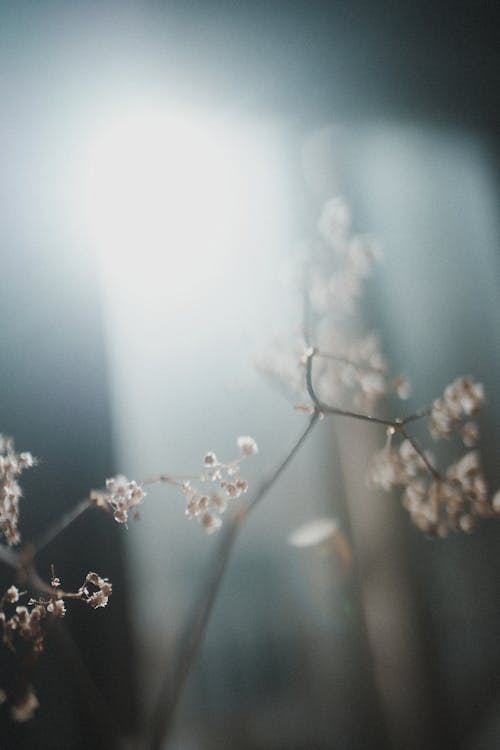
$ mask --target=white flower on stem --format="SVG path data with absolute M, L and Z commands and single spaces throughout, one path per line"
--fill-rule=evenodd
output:
M 146 493 L 141 485 L 134 480 L 130 481 L 123 475 L 120 475 L 106 480 L 106 486 L 105 490 L 95 490 L 91 492 L 90 499 L 91 503 L 98 507 L 102 507 L 111 511 L 115 520 L 119 523 L 126 523 L 128 519 L 128 515 L 131 509 L 142 503 Z
M 258 447 L 256 441 L 252 437 L 248 436 L 241 436 L 237 438 L 237 445 L 239 449 L 242 456 L 248 456 L 253 455 L 258 453 Z
M 208 535 L 218 531 L 222 523 L 220 516 L 225 512 L 229 502 L 235 500 L 248 491 L 248 484 L 246 480 L 240 477 L 240 464 L 248 457 L 257 453 L 258 449 L 256 441 L 248 436 L 240 436 L 237 440 L 240 456 L 226 463 L 219 460 L 213 451 L 206 452 L 204 459 L 204 469 L 199 479 L 199 483 L 218 482 L 221 492 L 214 492 L 206 493 L 196 487 L 189 481 L 178 483 L 186 499 L 185 515 L 190 519 L 196 518 Z
M 435 439 L 449 437 L 459 425 L 462 419 L 476 414 L 484 403 L 484 390 L 482 384 L 475 382 L 470 376 L 462 376 L 455 380 L 445 388 L 442 396 L 434 401 L 432 405 L 430 419 L 430 432 Z M 478 434 L 472 423 L 466 423 L 470 426 L 464 425 L 462 435 L 465 444 L 469 446 L 474 445 L 474 436 Z
M 6 602 L 13 603 L 17 602 L 19 599 L 19 595 L 20 597 L 19 591 L 16 586 L 12 585 L 6 592 L 3 598 Z
M 107 578 L 103 578 L 94 572 L 89 572 L 86 577 L 84 582 L 78 592 L 80 598 L 94 609 L 105 607 L 112 593 L 112 585 Z M 89 590 L 90 585 L 94 590 Z
M 18 532 L 19 510 L 19 501 L 22 495 L 22 491 L 16 480 L 24 470 L 35 465 L 35 460 L 29 452 L 15 453 L 13 440 L 0 434 L 0 530 L 9 546 L 16 544 L 21 540 Z
M 211 534 L 219 530 L 220 526 L 221 528 L 222 521 L 219 516 L 209 512 L 205 512 L 201 517 L 201 523 L 204 529 L 207 534 Z
M 47 612 L 51 613 L 57 617 L 64 617 L 66 613 L 66 608 L 63 599 L 55 599 L 48 603 L 47 608 Z

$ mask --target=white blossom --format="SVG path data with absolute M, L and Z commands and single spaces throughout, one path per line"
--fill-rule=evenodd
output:
M 256 441 L 252 437 L 246 436 L 241 436 L 237 438 L 237 445 L 239 449 L 242 456 L 248 456 L 253 455 L 258 453 L 258 447 Z
M 114 519 L 120 523 L 126 523 L 128 519 L 128 515 L 130 511 L 142 502 L 146 494 L 142 486 L 134 480 L 129 481 L 123 474 L 118 476 L 107 479 L 105 490 L 95 490 L 91 492 L 90 499 L 91 503 L 97 506 L 109 509 L 113 514 Z

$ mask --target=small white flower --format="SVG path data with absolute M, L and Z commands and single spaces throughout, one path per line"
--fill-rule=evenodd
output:
M 258 453 L 258 447 L 256 441 L 252 437 L 248 436 L 240 436 L 237 440 L 237 445 L 239 449 L 242 456 L 248 456 L 253 455 Z
M 212 534 L 219 530 L 222 524 L 222 521 L 219 516 L 209 512 L 205 512 L 201 517 L 201 523 L 203 527 L 207 534 Z
M 10 603 L 14 603 L 18 601 L 19 599 L 19 591 L 16 586 L 12 585 L 7 591 L 4 596 L 5 600 Z

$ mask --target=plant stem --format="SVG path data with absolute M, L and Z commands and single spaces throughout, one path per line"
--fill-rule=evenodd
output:
M 244 521 L 252 510 L 267 494 L 290 463 L 305 441 L 319 418 L 319 413 L 313 413 L 307 426 L 285 457 L 269 477 L 263 481 L 253 497 L 247 504 L 234 514 L 223 531 L 215 555 L 214 563 L 210 567 L 210 575 L 204 586 L 188 620 L 178 652 L 177 662 L 172 677 L 166 676 L 161 687 L 152 715 L 147 725 L 150 729 L 147 745 L 148 750 L 159 750 L 165 746 L 173 726 L 175 712 L 198 651 L 217 597 L 230 556 L 239 531 Z
M 69 511 L 62 516 L 57 522 L 46 530 L 33 544 L 35 550 L 34 554 L 36 554 L 42 550 L 82 514 L 91 506 L 89 499 L 84 499 Z
M 428 408 L 420 410 L 411 415 L 404 418 L 387 419 L 330 406 L 320 400 L 315 391 L 312 379 L 312 367 L 313 359 L 319 354 L 316 349 L 311 348 L 307 353 L 306 362 L 306 385 L 307 391 L 313 403 L 316 412 L 326 415 L 334 415 L 346 417 L 362 421 L 366 421 L 392 428 L 397 431 L 401 431 L 403 426 L 411 422 L 429 415 L 430 411 Z
M 442 480 L 442 477 L 438 470 L 433 466 L 425 454 L 420 448 L 416 442 L 408 433 L 402 425 L 400 428 L 400 432 L 403 437 L 408 440 L 411 445 L 415 451 L 423 461 L 427 469 L 432 475 L 437 480 Z

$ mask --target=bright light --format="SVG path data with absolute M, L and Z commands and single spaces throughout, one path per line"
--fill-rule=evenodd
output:
M 229 128 L 206 118 L 174 114 L 151 108 L 125 112 L 107 121 L 92 141 L 87 167 L 86 188 L 86 214 L 94 240 L 99 246 L 106 264 L 114 274 L 133 276 L 149 268 L 149 277 L 159 273 L 177 277 L 180 284 L 188 275 L 190 289 L 201 283 L 212 270 L 225 261 L 244 209 L 244 187 L 241 168 L 243 148 Z

